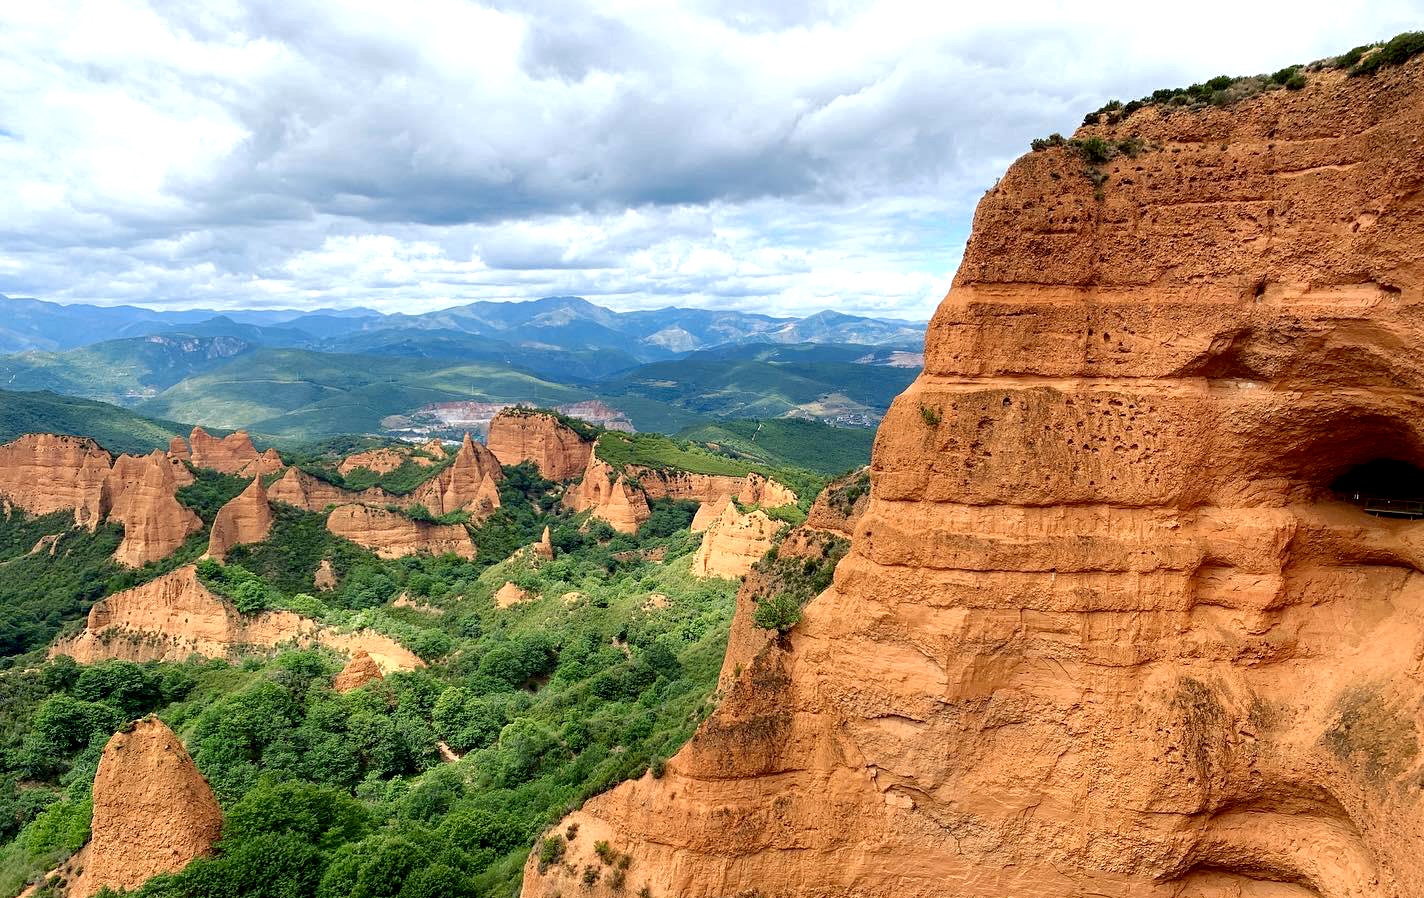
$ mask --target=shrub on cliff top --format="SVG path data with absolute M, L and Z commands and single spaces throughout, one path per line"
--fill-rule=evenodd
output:
M 1424 52 L 1424 31 L 1401 33 L 1387 42 L 1371 53 L 1362 50 L 1349 73 L 1352 76 L 1372 74 L 1384 66 L 1403 64 L 1414 56 Z

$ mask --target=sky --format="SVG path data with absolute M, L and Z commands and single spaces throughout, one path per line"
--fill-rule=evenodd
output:
M 970 3 L 711 0 L 582 3 L 447 0 L 50 1 L 0 3 L 0 293 L 66 302 L 230 309 L 348 307 L 414 312 L 474 301 L 578 295 L 620 311 L 674 305 L 800 315 L 822 310 L 925 320 L 946 291 L 966 241 L 976 201 L 1033 137 L 1073 130 L 1088 109 L 1220 75 L 1263 73 L 1424 26 L 1424 0 L 1251 2 L 1206 7 L 1148 3 Z

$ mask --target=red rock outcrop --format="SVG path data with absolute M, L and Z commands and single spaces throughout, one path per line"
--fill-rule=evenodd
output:
M 322 591 L 328 591 L 334 589 L 337 585 L 337 579 L 330 559 L 322 559 L 313 575 L 313 583 L 316 589 Z
M 195 858 L 210 854 L 222 831 L 222 812 L 212 791 L 178 737 L 158 717 L 146 717 L 115 734 L 106 745 L 100 759 L 93 787 L 92 836 L 82 851 L 82 870 L 64 889 L 69 898 L 87 898 L 102 889 L 133 890 L 157 874 L 178 872 Z
M 708 502 L 703 502 L 698 508 L 690 525 L 691 532 L 697 533 L 706 531 L 721 515 L 732 501 L 731 496 L 723 496 L 718 499 Z
M 268 488 L 268 498 L 272 501 L 282 502 L 311 512 L 324 512 L 333 506 L 354 503 L 369 503 L 378 505 L 401 504 L 398 499 L 375 486 L 361 491 L 349 490 L 324 481 L 294 466 L 288 468 L 283 475 Z
M 532 461 L 545 478 L 557 482 L 576 478 L 585 468 L 591 444 L 552 415 L 519 408 L 511 408 L 503 411 L 491 421 L 487 440 L 489 449 L 503 465 L 514 465 L 524 461 Z
M 595 797 L 568 820 L 581 828 L 564 861 L 580 870 L 598 839 L 635 858 L 624 888 L 685 897 L 722 895 L 1004 898 L 1411 898 L 1424 894 L 1424 793 L 1420 793 L 1424 523 L 1381 518 L 1331 496 L 1336 477 L 1377 458 L 1424 464 L 1424 56 L 1366 77 L 1310 72 L 1305 90 L 1268 92 L 1218 109 L 1149 108 L 1089 131 L 1115 141 L 1139 133 L 1148 148 L 1094 167 L 1070 146 L 1024 156 L 981 201 L 961 268 L 927 331 L 925 370 L 884 418 L 874 449 L 871 499 L 832 588 L 810 603 L 788 641 L 760 652 L 660 780 L 648 776 Z M 524 895 L 587 894 L 560 865 L 541 875 L 531 857 Z
M 338 471 L 344 476 L 358 469 L 364 469 L 380 474 L 392 471 L 399 467 L 408 456 L 391 448 L 380 448 L 356 453 L 345 457 L 338 466 Z
M 187 565 L 143 585 L 113 594 L 91 607 L 84 630 L 74 636 L 58 640 L 49 648 L 48 657 L 67 655 L 84 664 L 113 659 L 136 661 L 182 661 L 193 655 L 234 660 L 246 653 L 288 645 L 322 645 L 351 656 L 364 649 L 386 672 L 424 667 L 423 661 L 388 636 L 364 630 L 344 634 L 324 627 L 315 621 L 287 611 L 270 611 L 246 617 L 201 584 L 194 565 Z
M 224 505 L 215 517 L 209 540 L 208 555 L 221 561 L 230 549 L 237 545 L 264 541 L 270 532 L 274 519 L 269 503 L 267 491 L 263 486 L 259 475 L 242 492 Z
M 188 536 L 201 530 L 203 525 L 199 516 L 175 499 L 178 486 L 173 465 L 160 450 L 146 456 L 122 455 L 115 459 L 104 485 L 104 504 L 108 518 L 124 524 L 124 536 L 113 557 L 122 565 L 137 567 L 166 557 L 181 546 Z
M 327 529 L 335 534 L 374 551 L 382 558 L 393 558 L 416 554 L 439 554 L 452 553 L 464 558 L 475 558 L 475 546 L 464 526 L 458 524 L 444 525 L 414 520 L 400 513 L 361 504 L 341 505 L 332 510 L 326 521 Z
M 707 503 L 716 503 L 725 498 L 734 497 L 744 505 L 759 505 L 769 508 L 796 503 L 797 497 L 793 490 L 754 472 L 744 476 L 710 475 L 670 469 L 655 469 L 637 465 L 629 465 L 627 474 L 637 480 L 649 500 L 666 498 Z
M 743 515 L 735 505 L 729 502 L 718 517 L 707 527 L 701 543 L 692 560 L 692 573 L 700 577 L 720 577 L 733 579 L 743 577 L 761 557 L 771 548 L 773 537 L 785 525 L 771 519 L 759 509 Z
M 119 563 L 135 567 L 167 556 L 202 526 L 200 519 L 176 500 L 176 489 L 193 479 L 190 472 L 156 452 L 148 456 L 123 455 L 111 460 L 109 454 L 90 439 L 46 434 L 28 434 L 0 447 L 0 500 L 37 515 L 72 509 L 76 525 L 92 529 L 108 517 L 124 525 L 125 536 L 114 556 Z
M 26 434 L 0 447 L 0 496 L 15 506 L 38 516 L 72 508 L 76 525 L 92 529 L 100 523 L 106 510 L 104 506 L 104 486 L 110 471 L 110 455 L 91 439 L 47 434 Z
M 546 525 L 538 542 L 533 545 L 533 553 L 536 557 L 548 560 L 554 559 L 554 549 L 552 545 L 550 528 Z
M 276 449 L 270 448 L 259 454 L 255 459 L 246 464 L 237 472 L 240 476 L 249 477 L 257 477 L 282 470 L 284 463 Z
M 776 508 L 797 503 L 799 497 L 792 489 L 752 471 L 745 477 L 741 488 L 736 495 L 737 501 L 744 506 L 758 505 L 764 508 Z
M 593 517 L 603 520 L 619 532 L 632 533 L 651 515 L 646 496 L 642 490 L 629 484 L 626 478 L 600 459 L 591 450 L 582 480 L 565 492 L 564 505 L 574 511 L 590 511 Z
M 236 431 L 221 439 L 212 436 L 201 427 L 195 427 L 184 450 L 174 451 L 176 444 L 170 446 L 170 452 L 176 458 L 190 461 L 195 467 L 211 469 L 230 474 L 240 474 L 250 465 L 259 460 L 259 455 L 246 431 Z M 280 459 L 276 458 L 276 466 L 264 472 L 269 473 L 281 467 Z
M 534 597 L 529 593 L 512 582 L 508 581 L 495 592 L 494 597 L 495 607 L 501 609 L 506 608 L 529 601 Z
M 345 693 L 384 679 L 380 667 L 367 651 L 359 650 L 333 680 L 332 689 L 339 693 Z
M 498 484 L 504 477 L 499 461 L 484 445 L 475 443 L 467 433 L 453 462 L 413 492 L 409 500 L 423 505 L 435 515 L 449 514 L 457 511 L 467 511 L 477 520 L 487 516 L 499 507 Z

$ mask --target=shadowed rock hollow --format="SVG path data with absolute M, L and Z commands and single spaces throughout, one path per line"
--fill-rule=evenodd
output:
M 925 370 L 884 418 L 873 454 L 871 499 L 831 589 L 812 602 L 786 644 L 771 643 L 742 671 L 726 700 L 658 779 L 648 776 L 597 797 L 568 819 L 581 825 L 562 866 L 527 868 L 523 895 L 586 894 L 577 878 L 598 839 L 634 857 L 625 888 L 658 896 L 862 896 L 994 898 L 1406 898 L 1424 895 L 1424 763 L 1419 731 L 1424 685 L 1424 523 L 1375 517 L 1330 489 L 1352 470 L 1382 458 L 1424 467 L 1424 57 L 1368 78 L 1312 73 L 1309 86 L 1197 111 L 1140 110 L 1103 137 L 1142 136 L 1149 149 L 1093 167 L 1069 147 L 1025 155 L 981 201 L 963 263 L 927 334 Z

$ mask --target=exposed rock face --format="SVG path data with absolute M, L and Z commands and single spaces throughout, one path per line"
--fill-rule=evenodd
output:
M 237 545 L 264 541 L 271 529 L 274 519 L 268 500 L 268 495 L 259 477 L 255 477 L 245 490 L 223 506 L 215 517 L 210 536 L 208 554 L 216 559 L 222 560 L 231 548 Z
M 394 503 L 396 499 L 377 487 L 358 492 L 342 488 L 319 479 L 294 466 L 288 468 L 282 477 L 272 484 L 268 491 L 270 501 L 279 501 L 311 512 L 323 512 L 332 506 L 364 501 L 376 504 Z
M 532 461 L 545 478 L 554 481 L 574 479 L 585 467 L 591 444 L 551 415 L 519 409 L 507 409 L 494 417 L 489 427 L 488 447 L 502 465 L 514 465 L 524 461 Z
M 724 496 L 710 502 L 703 502 L 698 508 L 690 525 L 690 531 L 695 532 L 704 532 L 718 519 L 732 500 L 730 496 Z
M 502 609 L 529 601 L 532 597 L 529 593 L 508 580 L 494 595 L 495 607 Z
M 869 506 L 870 492 L 869 468 L 868 467 L 834 480 L 819 494 L 809 510 L 805 526 L 818 530 L 837 534 L 848 538 L 852 536 L 856 525 Z
M 795 503 L 799 500 L 795 492 L 779 483 L 752 471 L 745 477 L 743 484 L 736 497 L 743 506 L 757 505 L 767 508 L 776 508 Z
M 164 558 L 180 547 L 189 535 L 202 529 L 202 521 L 194 512 L 177 501 L 174 467 L 161 451 L 143 457 L 123 455 L 116 458 L 105 483 L 105 505 L 108 517 L 124 524 L 124 537 L 115 553 L 115 561 L 134 568 Z
M 773 520 L 760 510 L 743 515 L 733 503 L 728 503 L 716 520 L 706 529 L 702 542 L 693 558 L 692 571 L 696 576 L 709 577 L 741 578 L 771 547 L 773 538 L 783 525 Z
M 332 533 L 373 550 L 382 558 L 393 558 L 420 553 L 440 555 L 449 552 L 464 558 L 475 558 L 475 547 L 463 525 L 443 525 L 413 520 L 400 513 L 358 504 L 337 506 L 328 516 L 326 526 Z
M 114 556 L 121 565 L 137 566 L 166 557 L 202 526 L 200 519 L 174 498 L 179 485 L 192 480 L 190 471 L 167 460 L 160 451 L 147 456 L 123 455 L 112 461 L 107 453 L 90 439 L 31 433 L 0 447 L 0 499 L 36 515 L 73 508 L 76 525 L 92 529 L 107 517 L 124 524 L 125 536 Z
M 194 565 L 187 565 L 145 584 L 110 596 L 91 607 L 85 629 L 71 638 L 58 640 L 49 650 L 49 657 L 68 654 L 81 664 L 113 659 L 136 661 L 183 661 L 192 654 L 234 660 L 249 650 L 271 648 L 287 644 L 304 645 L 320 644 L 349 655 L 364 650 L 386 671 L 416 669 L 425 663 L 391 638 L 368 630 L 342 634 L 325 628 L 315 621 L 287 611 L 271 611 L 244 617 L 230 604 L 201 585 Z
M 421 486 L 412 494 L 411 501 L 422 504 L 434 514 L 439 515 L 466 510 L 477 520 L 487 516 L 499 507 L 498 484 L 504 476 L 498 459 L 484 446 L 475 442 L 466 434 L 452 464 Z
M 1424 524 L 1380 519 L 1330 498 L 1329 485 L 1349 467 L 1377 458 L 1424 460 L 1424 71 L 1422 58 L 1366 78 L 1312 72 L 1305 90 L 1270 92 L 1223 109 L 1136 112 L 1110 138 L 1138 132 L 1156 148 L 1104 164 L 1101 202 L 1071 149 L 1051 149 L 1022 158 L 981 202 L 962 267 L 928 330 L 925 371 L 885 417 L 874 449 L 872 498 L 832 588 L 808 605 L 787 646 L 763 650 L 660 780 L 647 777 L 598 796 L 568 820 L 581 825 L 571 863 L 597 838 L 636 858 L 625 888 L 654 894 L 999 898 L 1406 898 L 1424 894 L 1424 799 L 1419 790 Z M 523 894 L 577 893 L 574 877 L 529 865 Z
M 383 679 L 383 675 L 379 666 L 367 651 L 359 650 L 333 680 L 332 689 L 339 693 L 348 692 Z
M 390 448 L 379 448 L 353 454 L 344 458 L 338 466 L 338 470 L 342 475 L 346 475 L 359 468 L 363 468 L 378 474 L 392 471 L 399 467 L 408 456 Z
M 322 559 L 313 575 L 313 583 L 317 590 L 328 591 L 334 589 L 337 585 L 337 580 L 334 569 L 329 559 Z
M 677 470 L 648 468 L 630 464 L 629 473 L 637 479 L 648 499 L 668 498 L 714 504 L 725 498 L 734 497 L 744 505 L 759 505 L 770 508 L 795 503 L 798 499 L 793 490 L 755 473 L 743 477 L 700 474 Z
M 238 471 L 239 475 L 247 477 L 256 477 L 282 470 L 284 464 L 279 453 L 274 448 L 269 448 L 245 465 Z
M 211 469 L 230 474 L 242 473 L 247 467 L 258 460 L 259 456 L 247 432 L 239 430 L 221 439 L 212 436 L 200 427 L 195 427 L 191 433 L 186 451 L 173 452 L 174 457 L 190 461 L 195 467 Z M 276 459 L 278 466 L 267 471 L 280 469 L 280 459 Z
M 47 434 L 27 434 L 0 447 L 0 493 L 8 502 L 33 514 L 41 515 L 67 509 L 73 509 L 77 526 L 92 528 L 99 524 L 104 514 L 104 486 L 110 471 L 110 455 L 91 439 Z
M 67 889 L 68 898 L 88 898 L 102 888 L 133 890 L 155 875 L 180 871 L 196 857 L 209 855 L 222 830 L 222 814 L 216 798 L 177 736 L 157 717 L 148 717 L 113 735 L 103 750 L 93 788 L 92 836 L 83 850 L 83 869 Z
M 630 485 L 624 476 L 615 472 L 613 468 L 591 453 L 581 482 L 568 490 L 564 498 L 565 505 L 575 511 L 590 510 L 593 516 L 605 521 L 619 532 L 634 533 L 651 515 L 646 496 L 642 490 Z
M 539 541 L 534 545 L 533 550 L 535 556 L 547 560 L 552 560 L 554 556 L 554 549 L 552 545 L 550 528 L 546 525 L 542 533 Z

